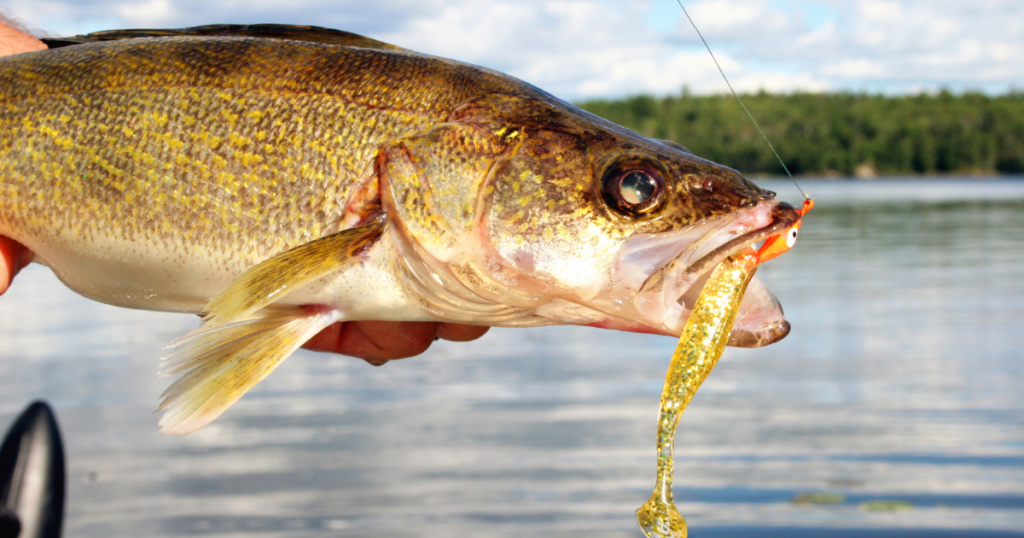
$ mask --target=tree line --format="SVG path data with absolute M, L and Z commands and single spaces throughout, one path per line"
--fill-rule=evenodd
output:
M 1024 174 L 1024 92 L 1016 91 L 995 97 L 977 93 L 953 94 L 945 91 L 935 94 L 892 96 L 851 93 L 752 94 L 741 96 L 793 174 L 857 176 L 919 174 Z M 582 108 L 650 137 L 674 140 L 704 158 L 732 167 L 746 174 L 785 174 L 782 168 L 736 100 L 730 95 L 694 96 L 685 91 L 681 95 L 661 98 L 643 95 L 616 100 L 599 99 L 578 103 Z

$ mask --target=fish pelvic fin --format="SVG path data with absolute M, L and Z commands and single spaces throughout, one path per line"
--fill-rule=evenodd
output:
M 158 424 L 162 433 L 180 435 L 191 433 L 205 426 L 215 419 L 250 389 L 269 374 L 299 347 L 318 332 L 341 318 L 341 313 L 327 306 L 314 305 L 297 307 L 263 309 L 249 319 L 210 329 L 205 327 L 180 339 L 171 346 L 173 350 L 163 361 L 160 375 L 184 374 L 161 395 L 163 399 L 157 411 L 165 411 Z
M 204 308 L 204 324 L 201 330 L 212 330 L 242 320 L 306 284 L 326 275 L 336 272 L 357 261 L 362 250 L 378 238 L 388 224 L 387 214 L 381 213 L 360 226 L 339 232 L 290 249 L 252 267 L 210 300 Z

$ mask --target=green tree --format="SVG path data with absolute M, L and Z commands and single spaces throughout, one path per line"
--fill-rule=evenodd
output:
M 884 174 L 1011 173 L 1024 173 L 1024 92 L 1015 91 L 995 97 L 977 93 L 953 94 L 945 90 L 936 94 L 893 96 L 848 93 L 775 95 L 764 92 L 742 96 L 793 174 L 849 174 L 873 172 Z M 784 174 L 780 165 L 732 95 L 694 96 L 685 91 L 679 96 L 659 98 L 644 95 L 615 100 L 593 100 L 580 103 L 581 107 L 649 137 L 670 139 L 689 147 L 695 154 L 751 174 Z

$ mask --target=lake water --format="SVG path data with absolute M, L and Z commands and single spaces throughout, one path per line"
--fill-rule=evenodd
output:
M 195 317 L 132 311 L 92 303 L 69 292 L 45 269 L 34 265 L 0 301 L 0 427 L 33 399 L 46 398 L 57 410 L 70 462 L 65 537 L 161 536 L 358 537 L 639 537 L 633 513 L 649 496 L 655 472 L 655 425 L 662 382 L 675 341 L 671 338 L 579 328 L 497 329 L 473 343 L 438 342 L 423 356 L 375 368 L 357 359 L 301 351 L 206 429 L 183 438 L 158 434 L 153 410 L 169 379 L 154 377 L 164 344 L 198 325 Z M 848 182 L 806 182 L 819 206 L 806 218 L 798 248 L 759 270 L 785 306 L 794 331 L 780 344 L 757 350 L 728 349 L 682 419 L 677 440 L 676 499 L 695 537 L 916 536 L 1024 537 L 1024 179 Z M 798 200 L 791 185 L 769 181 L 785 199 Z

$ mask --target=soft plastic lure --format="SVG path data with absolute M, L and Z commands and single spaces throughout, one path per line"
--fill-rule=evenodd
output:
M 661 398 L 657 439 L 658 460 L 656 485 L 650 498 L 637 512 L 637 520 L 644 534 L 650 538 L 686 538 L 687 532 L 685 520 L 674 506 L 671 488 L 674 468 L 674 437 L 680 417 L 695 393 L 717 363 L 724 350 L 744 293 L 759 264 L 783 254 L 794 247 L 802 219 L 783 233 L 768 238 L 758 251 L 749 247 L 722 262 L 714 271 L 702 290 L 682 333 L 669 367 Z M 807 199 L 799 212 L 803 217 L 813 206 L 813 200 Z
M 701 39 L 730 90 L 771 149 L 788 175 L 805 199 L 799 212 L 801 217 L 787 231 L 767 238 L 759 249 L 747 248 L 722 262 L 714 271 L 702 290 L 682 333 L 669 367 L 661 398 L 657 448 L 658 460 L 656 484 L 649 500 L 637 510 L 637 522 L 647 538 L 686 538 L 688 533 L 685 520 L 674 505 L 671 487 L 674 469 L 674 438 L 679 419 L 695 393 L 717 363 L 724 350 L 744 293 L 759 264 L 784 254 L 795 245 L 804 215 L 814 207 L 814 201 L 799 185 L 740 97 L 733 88 L 706 41 L 681 1 L 677 0 L 685 15 Z
M 661 398 L 657 439 L 657 478 L 653 493 L 647 502 L 637 510 L 637 522 L 647 537 L 686 538 L 687 530 L 685 520 L 674 507 L 672 492 L 674 436 L 680 416 L 702 383 L 717 363 L 726 345 L 741 299 L 758 264 L 758 254 L 751 247 L 720 263 L 702 290 L 683 331 L 669 366 Z

